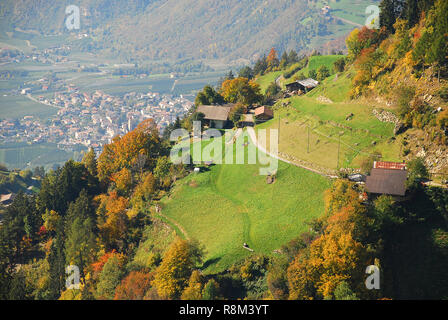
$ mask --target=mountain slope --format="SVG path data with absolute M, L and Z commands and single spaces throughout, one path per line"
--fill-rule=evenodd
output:
M 253 59 L 271 47 L 276 47 L 280 52 L 286 49 L 307 50 L 341 38 L 353 28 L 353 24 L 345 22 L 336 17 L 342 12 L 349 17 L 361 8 L 369 6 L 373 1 L 355 0 L 341 0 L 335 3 L 334 17 L 331 10 L 327 16 L 321 12 L 322 6 L 328 2 L 322 1 L 289 0 L 284 1 L 246 0 L 138 0 L 126 1 L 80 0 L 79 4 L 81 15 L 81 32 L 87 32 L 91 36 L 82 40 L 80 46 L 87 50 L 104 50 L 108 52 L 138 59 L 181 59 L 185 58 L 206 59 L 224 58 L 233 60 L 242 57 Z M 32 29 L 44 34 L 68 32 L 64 27 L 65 7 L 70 3 L 63 1 L 42 1 L 21 0 L 17 1 L 5 1 L 0 4 L 0 16 L 2 20 L 2 27 L 14 27 L 22 29 Z

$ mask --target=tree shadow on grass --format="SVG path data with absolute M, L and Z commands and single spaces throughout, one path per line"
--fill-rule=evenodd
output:
M 218 258 L 208 259 L 208 260 L 204 262 L 203 267 L 202 265 L 201 270 L 205 270 L 206 269 L 210 266 L 217 263 L 217 262 L 222 259 L 220 257 L 216 257 Z

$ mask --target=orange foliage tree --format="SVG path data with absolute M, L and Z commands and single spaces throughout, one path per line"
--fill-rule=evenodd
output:
M 276 52 L 275 48 L 272 48 L 267 58 L 268 68 L 269 70 L 273 70 L 279 66 L 279 61 L 277 51 Z
M 123 279 L 121 283 L 116 288 L 114 300 L 143 300 L 146 294 L 151 287 L 151 282 L 153 278 L 153 274 L 137 271 L 132 271 L 127 277 Z
M 155 124 L 152 119 L 147 119 L 138 125 L 136 129 L 128 133 L 122 137 L 117 136 L 113 139 L 112 143 L 105 145 L 103 151 L 98 159 L 98 176 L 100 181 L 108 184 L 111 180 L 112 176 L 124 168 L 138 172 L 143 168 L 154 169 L 156 160 L 161 152 L 162 144 Z
M 128 199 L 118 195 L 115 190 L 108 195 L 103 194 L 95 198 L 95 200 L 100 203 L 97 210 L 98 220 L 98 225 L 100 233 L 100 238 L 103 245 L 109 250 L 111 250 L 120 246 L 120 242 L 125 238 L 129 220 L 126 212 L 128 204 Z

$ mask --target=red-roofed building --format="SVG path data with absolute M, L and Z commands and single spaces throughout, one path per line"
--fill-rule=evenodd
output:
M 256 118 L 262 120 L 267 120 L 273 118 L 274 115 L 272 110 L 270 108 L 263 106 L 260 107 L 256 109 L 255 108 L 255 113 L 254 113 Z
M 374 164 L 374 169 L 381 169 L 400 170 L 406 170 L 406 165 L 403 161 L 403 163 L 395 162 L 375 161 Z

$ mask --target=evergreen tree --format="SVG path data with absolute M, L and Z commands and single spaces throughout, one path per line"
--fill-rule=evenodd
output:
M 243 77 L 248 79 L 252 79 L 254 77 L 254 73 L 252 69 L 248 66 L 246 66 L 241 69 L 240 70 L 238 75 L 239 77 Z
M 81 277 L 84 278 L 87 266 L 92 262 L 97 244 L 96 242 L 97 228 L 95 220 L 96 216 L 85 190 L 83 190 L 80 194 L 79 198 L 73 203 L 71 203 L 67 212 L 65 231 L 67 238 L 65 242 L 65 252 L 67 264 L 75 265 L 79 267 Z
M 255 64 L 253 69 L 254 75 L 263 75 L 268 67 L 268 64 L 266 56 L 264 55 L 263 57 L 257 60 Z
M 292 50 L 289 53 L 288 58 L 288 62 L 289 64 L 293 64 L 299 61 L 299 59 L 296 51 Z
M 97 293 L 99 297 L 111 300 L 115 297 L 115 288 L 119 285 L 124 274 L 122 267 L 122 263 L 117 255 L 113 255 L 106 263 L 103 268 L 99 277 L 97 288 Z
M 281 58 L 280 63 L 280 65 L 281 69 L 285 69 L 290 63 L 289 61 L 289 57 L 286 51 L 284 51 Z
M 13 276 L 11 282 L 8 300 L 29 300 L 31 292 L 29 287 L 28 287 L 26 283 L 26 279 L 25 274 L 21 271 L 17 271 Z
M 58 223 L 55 240 L 54 238 L 48 257 L 49 269 L 49 289 L 50 295 L 48 296 L 52 299 L 59 299 L 61 292 L 65 290 L 65 270 L 66 266 L 64 246 L 64 225 L 62 220 Z
M 82 162 L 85 166 L 91 175 L 95 177 L 97 176 L 97 165 L 96 156 L 94 151 L 93 148 L 90 148 L 89 150 L 84 156 L 82 160 Z
M 206 85 L 203 89 L 203 90 L 198 93 L 195 100 L 195 104 L 196 106 L 203 105 L 213 105 L 222 104 L 224 101 L 223 97 L 212 87 L 210 85 Z
M 15 266 L 12 260 L 13 252 L 13 246 L 11 241 L 10 236 L 5 226 L 0 229 L 0 300 L 4 300 L 8 299 L 10 285 L 12 277 L 12 273 Z
M 419 0 L 406 0 L 405 7 L 405 12 L 404 17 L 408 22 L 408 27 L 410 28 L 417 24 L 419 20 L 420 16 L 420 9 L 418 5 Z
M 215 300 L 218 298 L 219 294 L 219 286 L 217 282 L 213 279 L 210 279 L 204 287 L 202 294 L 202 299 L 205 300 Z
M 380 26 L 385 28 L 388 33 L 394 33 L 395 29 L 394 30 L 394 25 L 396 21 L 402 14 L 404 7 L 404 0 L 383 0 L 380 4 Z

